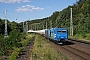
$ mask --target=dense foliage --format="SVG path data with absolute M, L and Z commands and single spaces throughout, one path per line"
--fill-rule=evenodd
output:
M 24 39 L 26 34 L 20 32 L 22 32 L 22 26 L 19 24 L 13 21 L 14 22 L 9 22 L 7 19 L 8 24 L 7 25 L 8 36 L 6 37 L 4 37 L 5 24 L 5 20 L 0 19 L 0 55 L 7 55 L 9 53 L 8 50 L 13 50 L 15 48 L 21 47 L 23 45 L 20 43 L 21 39 Z
M 47 23 L 47 27 L 50 28 L 51 24 L 50 26 L 51 22 L 49 21 L 52 21 L 52 27 L 65 27 L 69 29 L 70 29 L 70 8 L 72 8 L 73 12 L 73 17 L 72 15 L 73 19 L 72 17 L 73 21 L 74 32 L 74 36 L 75 34 L 79 34 L 90 33 L 90 0 L 79 0 L 74 4 L 72 5 L 74 6 L 69 6 L 61 11 L 55 11 L 51 16 L 41 19 L 35 20 L 29 22 L 29 28 L 32 29 L 36 30 L 35 29 L 37 30 L 38 29 L 43 29 L 43 25 L 45 29 L 46 27 L 46 21 Z M 34 21 L 34 24 L 33 22 Z

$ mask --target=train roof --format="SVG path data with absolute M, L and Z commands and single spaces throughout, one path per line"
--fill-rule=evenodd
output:
M 62 28 L 55 27 L 55 28 L 48 29 L 46 30 L 58 29 L 62 29 L 60 30 L 64 29 L 67 30 L 67 28 Z
M 54 28 L 55 29 L 68 29 L 66 28 L 56 28 L 58 27 Z

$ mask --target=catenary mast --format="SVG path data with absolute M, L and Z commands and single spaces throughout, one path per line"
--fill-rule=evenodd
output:
M 73 36 L 73 26 L 72 15 L 72 9 L 71 7 L 71 11 L 70 20 L 70 36 Z
M 5 18 L 5 35 L 3 36 L 7 37 L 8 36 L 7 29 L 7 18 L 6 14 L 7 12 L 5 8 L 4 12 Z

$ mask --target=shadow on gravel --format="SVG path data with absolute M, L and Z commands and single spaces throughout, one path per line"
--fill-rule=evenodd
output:
M 20 53 L 18 57 L 18 59 L 21 55 L 25 55 L 25 53 Z
M 62 44 L 58 44 L 61 46 L 70 45 L 76 44 L 68 41 Z

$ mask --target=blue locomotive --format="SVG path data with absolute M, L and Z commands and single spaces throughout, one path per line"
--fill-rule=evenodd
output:
M 68 40 L 68 29 L 66 28 L 51 28 L 53 29 L 49 29 L 45 30 L 45 36 L 51 40 L 52 40 L 58 43 L 60 42 L 64 42 Z

